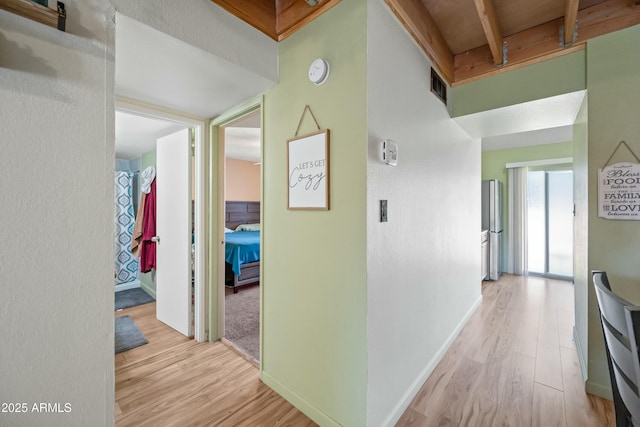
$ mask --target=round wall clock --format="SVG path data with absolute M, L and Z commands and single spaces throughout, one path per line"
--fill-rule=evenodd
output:
M 323 84 L 327 79 L 329 75 L 330 71 L 330 66 L 328 62 L 321 58 L 316 58 L 311 64 L 309 68 L 308 76 L 310 81 L 314 84 L 318 86 Z

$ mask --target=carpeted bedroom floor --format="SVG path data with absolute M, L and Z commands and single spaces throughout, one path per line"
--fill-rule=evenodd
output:
M 238 293 L 234 294 L 232 290 L 227 289 L 225 299 L 225 338 L 234 344 L 255 360 L 259 360 L 259 300 L 260 286 L 257 284 L 242 287 L 238 289 Z

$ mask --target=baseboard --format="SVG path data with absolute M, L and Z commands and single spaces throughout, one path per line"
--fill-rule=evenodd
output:
M 595 395 L 605 399 L 612 400 L 613 398 L 612 391 L 610 385 L 604 385 L 587 380 L 588 374 L 586 361 L 584 358 L 583 348 L 584 348 L 579 339 L 575 326 L 573 327 L 573 335 L 578 357 L 583 380 L 585 381 L 585 390 L 587 393 Z
M 117 292 L 135 288 L 141 287 L 141 282 L 137 279 L 130 282 L 123 283 L 115 285 L 115 292 Z
M 156 293 L 155 289 L 150 288 L 148 285 L 142 282 L 141 281 L 140 286 L 146 293 L 147 293 L 155 299 L 157 299 L 156 297 Z
M 322 426 L 326 426 L 341 427 L 341 424 L 304 399 L 288 387 L 280 382 L 264 371 L 261 371 L 261 378 L 263 382 L 279 394 L 316 423 Z
M 612 390 L 609 385 L 605 385 L 594 383 L 590 381 L 586 381 L 585 391 L 590 394 L 609 400 L 613 400 Z
M 574 325 L 573 330 L 573 335 L 574 341 L 576 348 L 583 381 L 587 382 L 588 375 L 587 366 L 583 350 L 584 348 L 581 343 L 575 327 Z
M 398 422 L 428 378 L 442 359 L 465 325 L 482 302 L 482 294 L 468 311 L 447 339 L 443 344 L 440 349 L 429 362 L 401 398 L 389 415 L 381 425 L 392 427 Z

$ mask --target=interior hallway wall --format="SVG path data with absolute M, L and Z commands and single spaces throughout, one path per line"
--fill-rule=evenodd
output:
M 617 293 L 640 306 L 640 289 L 638 282 L 640 275 L 638 256 L 640 249 L 640 223 L 636 221 L 618 221 L 599 218 L 597 214 L 597 170 L 603 167 L 619 142 L 624 139 L 636 154 L 640 156 L 640 123 L 638 116 L 640 105 L 640 25 L 590 40 L 587 47 L 587 86 L 589 95 L 588 114 L 588 224 L 588 245 L 589 271 L 596 269 L 607 271 L 612 288 Z M 594 290 L 589 276 L 587 287 L 589 293 L 588 316 L 589 331 L 588 336 L 588 371 L 587 390 L 597 395 L 608 395 L 609 376 L 601 328 Z M 630 153 L 622 149 L 611 159 L 611 163 L 636 160 Z
M 0 403 L 26 402 L 29 409 L 26 413 L 0 413 L 0 425 L 23 426 L 106 426 L 114 423 L 114 358 L 113 239 L 115 154 L 114 149 L 114 38 L 113 9 L 109 2 L 88 0 L 68 3 L 67 33 L 5 11 L 0 11 L 0 168 L 3 177 L 0 181 L 3 207 L 0 211 L 0 288 L 2 295 L 0 302 L 0 379 Z M 62 413 L 41 413 L 33 411 L 33 403 L 58 404 Z
M 263 245 L 264 275 L 261 281 L 263 291 L 262 380 L 322 425 L 361 426 L 365 424 L 366 410 L 366 162 L 366 0 L 345 0 L 279 44 L 280 83 L 265 94 L 264 113 L 263 189 Z M 330 211 L 287 210 L 287 140 L 294 136 L 305 105 L 309 105 L 320 126 L 330 130 Z M 331 75 L 323 86 L 315 86 L 308 79 L 309 64 L 320 56 L 331 64 Z M 308 112 L 300 128 L 300 136 L 318 130 Z
M 448 115 L 447 108 L 430 90 L 430 62 L 397 21 L 382 0 L 368 0 L 367 116 L 368 132 L 367 175 L 367 349 L 368 358 L 367 426 L 390 426 L 395 424 L 481 298 L 480 273 L 480 234 L 481 164 L 480 141 L 471 139 Z M 378 152 L 381 141 L 389 137 L 398 143 L 398 166 L 381 164 Z M 380 200 L 388 200 L 388 222 L 380 222 Z

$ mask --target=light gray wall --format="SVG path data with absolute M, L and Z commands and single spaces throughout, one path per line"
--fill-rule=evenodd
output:
M 0 413 L 0 425 L 97 426 L 113 425 L 114 415 L 113 215 L 114 207 L 114 69 L 113 56 L 114 36 L 113 11 L 107 1 L 89 0 L 69 4 L 66 33 L 0 10 L 0 156 L 2 207 L 0 211 L 0 343 L 0 402 L 25 402 L 29 412 L 22 414 Z M 32 412 L 34 403 L 58 403 L 70 412 L 52 414 Z
M 481 158 L 480 141 L 474 141 L 450 119 L 445 105 L 430 92 L 430 63 L 380 0 L 368 0 L 368 117 L 367 266 L 367 323 L 368 365 L 367 424 L 371 426 L 393 425 L 436 364 L 447 345 L 481 297 L 480 264 L 480 248 Z M 377 153 L 379 143 L 386 138 L 395 139 L 399 148 L 399 161 L 396 167 L 380 164 Z M 388 199 L 388 223 L 379 222 L 379 199 Z

